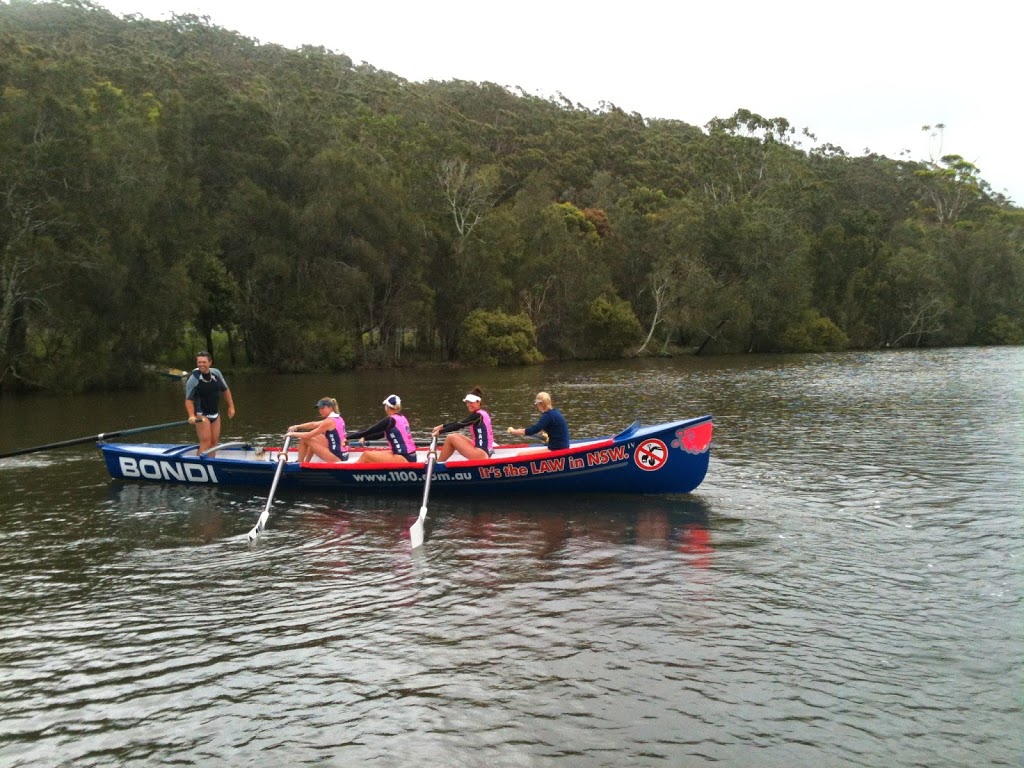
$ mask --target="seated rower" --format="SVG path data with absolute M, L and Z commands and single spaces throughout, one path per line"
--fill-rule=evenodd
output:
M 543 432 L 548 435 L 547 446 L 549 450 L 560 450 L 570 447 L 570 441 L 569 432 L 566 420 L 560 411 L 553 407 L 550 395 L 546 392 L 539 392 L 535 399 L 535 406 L 540 409 L 541 415 L 537 422 L 527 428 L 509 428 L 508 432 L 515 435 L 530 436 Z
M 358 439 L 364 445 L 366 440 L 386 438 L 390 446 L 390 450 L 365 451 L 359 456 L 358 463 L 382 463 L 400 461 L 417 462 L 416 449 L 408 420 L 401 412 L 402 406 L 399 395 L 391 394 L 383 402 L 386 414 L 384 418 L 367 429 L 351 433 L 349 437 L 353 440 Z
M 287 435 L 299 439 L 298 454 L 298 462 L 309 462 L 315 456 L 328 463 L 342 462 L 349 458 L 344 419 L 338 414 L 338 403 L 334 398 L 323 397 L 314 405 L 320 412 L 321 420 L 292 425 L 288 429 Z
M 438 463 L 443 463 L 457 453 L 468 459 L 480 460 L 489 458 L 493 454 L 494 444 L 493 432 L 490 415 L 482 406 L 482 391 L 480 387 L 475 387 L 464 398 L 468 413 L 462 420 L 434 426 L 432 436 L 448 433 L 437 459 Z M 471 429 L 472 438 L 456 432 L 467 427 Z

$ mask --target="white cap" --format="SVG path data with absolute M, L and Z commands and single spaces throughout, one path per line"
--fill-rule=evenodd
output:
M 472 403 L 481 401 L 481 397 L 477 395 L 471 393 L 464 396 L 464 402 L 470 402 Z
M 401 400 L 398 395 L 392 394 L 385 398 L 382 404 L 392 408 L 396 408 L 401 406 Z

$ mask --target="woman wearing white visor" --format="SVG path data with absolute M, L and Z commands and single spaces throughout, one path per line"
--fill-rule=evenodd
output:
M 437 463 L 443 463 L 456 453 L 472 460 L 481 460 L 489 458 L 493 452 L 494 438 L 490 415 L 482 406 L 482 391 L 480 387 L 474 387 L 464 398 L 468 413 L 462 420 L 435 426 L 432 431 L 433 435 L 449 433 L 438 456 Z M 472 437 L 457 432 L 470 427 Z

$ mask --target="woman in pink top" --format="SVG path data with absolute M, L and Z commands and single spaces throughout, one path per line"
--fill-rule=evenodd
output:
M 444 462 L 457 452 L 468 459 L 488 459 L 493 452 L 494 444 L 493 430 L 489 412 L 482 407 L 482 391 L 480 387 L 475 387 L 464 398 L 468 413 L 464 418 L 459 421 L 438 425 L 431 430 L 433 435 L 449 433 L 438 456 L 438 463 Z M 473 438 L 456 431 L 469 427 Z

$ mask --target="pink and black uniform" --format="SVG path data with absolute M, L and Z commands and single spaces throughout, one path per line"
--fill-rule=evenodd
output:
M 386 438 L 393 454 L 403 456 L 407 461 L 416 462 L 416 449 L 408 420 L 404 415 L 399 413 L 387 416 L 367 429 L 348 434 L 350 440 L 366 439 L 370 440 Z
M 342 417 L 337 412 L 332 412 L 329 418 L 334 420 L 335 428 L 324 433 L 330 452 L 343 461 L 347 460 L 349 456 L 348 450 L 345 423 Z
M 474 447 L 484 450 L 489 457 L 493 454 L 494 446 L 494 438 L 490 415 L 485 409 L 481 408 L 470 413 L 460 421 L 447 423 L 442 426 L 441 433 L 454 432 L 469 427 L 472 434 Z

